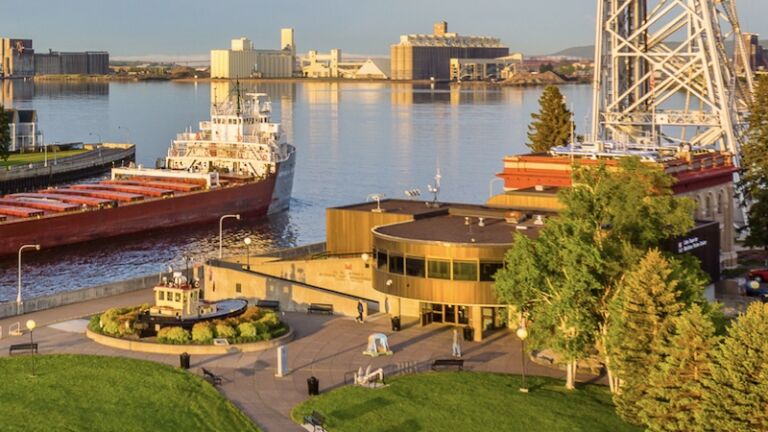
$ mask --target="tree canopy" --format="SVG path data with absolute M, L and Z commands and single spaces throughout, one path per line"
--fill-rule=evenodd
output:
M 760 247 L 768 249 L 768 76 L 760 75 L 757 79 L 752 103 L 750 107 L 748 141 L 741 149 L 741 180 L 739 185 L 746 200 L 752 204 L 747 215 L 749 231 L 745 239 L 745 246 Z
M 564 98 L 559 89 L 555 86 L 547 86 L 539 99 L 540 109 L 538 113 L 531 114 L 533 121 L 528 128 L 528 138 L 529 142 L 526 145 L 534 152 L 544 152 L 549 151 L 552 147 L 565 145 L 571 141 L 572 133 L 576 132 L 572 118 L 572 114 L 566 107 Z

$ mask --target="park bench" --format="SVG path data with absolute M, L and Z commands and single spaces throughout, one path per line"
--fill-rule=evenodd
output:
M 436 368 L 441 367 L 456 366 L 459 371 L 463 371 L 463 367 L 464 361 L 463 359 L 437 359 L 432 363 L 431 368 L 432 370 L 436 370 Z
M 276 312 L 280 311 L 280 302 L 276 300 L 258 300 L 256 306 L 260 308 L 272 310 Z
M 313 431 L 317 431 L 319 427 L 321 431 L 325 431 L 324 427 L 325 419 L 323 415 L 316 411 L 312 411 L 310 415 L 304 417 L 305 422 L 313 427 Z
M 9 350 L 9 355 L 11 355 L 23 353 L 27 353 L 36 354 L 38 350 L 38 343 L 25 343 L 23 344 L 16 344 L 10 345 Z
M 221 376 L 215 374 L 205 368 L 202 368 L 202 370 L 204 377 L 210 381 L 213 385 L 220 385 L 222 381 L 222 380 Z
M 311 303 L 307 310 L 307 313 L 323 313 L 333 315 L 333 305 L 331 304 L 315 303 Z

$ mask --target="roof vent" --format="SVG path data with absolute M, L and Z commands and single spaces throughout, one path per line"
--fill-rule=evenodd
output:
M 533 223 L 536 225 L 544 225 L 544 217 L 541 215 L 536 215 Z
M 517 211 L 510 211 L 505 214 L 505 219 L 507 223 L 513 224 L 517 224 L 524 221 L 526 219 L 527 215 L 521 212 Z
M 540 192 L 545 190 L 545 186 L 543 185 L 535 185 L 535 190 Z
M 485 225 L 484 219 L 483 217 L 479 217 L 478 220 L 478 226 L 480 227 L 484 227 Z

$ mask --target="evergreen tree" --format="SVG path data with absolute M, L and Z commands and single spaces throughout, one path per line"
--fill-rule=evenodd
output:
M 528 126 L 528 137 L 529 141 L 526 145 L 534 152 L 545 152 L 556 146 L 562 146 L 568 144 L 575 129 L 572 119 L 572 114 L 566 107 L 564 98 L 559 89 L 555 86 L 547 86 L 544 90 L 542 95 L 539 99 L 540 108 L 540 112 L 531 114 L 534 121 Z
M 0 160 L 7 161 L 10 155 L 10 147 L 11 141 L 9 121 L 9 116 L 2 105 L 0 103 Z
M 727 335 L 713 353 L 710 368 L 711 376 L 703 381 L 704 387 L 704 398 L 696 417 L 706 430 L 743 432 L 768 430 L 768 363 L 768 304 L 754 303 L 729 327 Z
M 646 395 L 648 374 L 652 365 L 658 362 L 659 356 L 656 344 L 668 330 L 672 319 L 680 314 L 686 305 L 679 300 L 682 296 L 678 282 L 674 277 L 670 264 L 658 250 L 650 250 L 634 269 L 627 274 L 611 303 L 614 320 L 608 334 L 609 350 L 613 364 L 614 371 L 621 381 L 620 391 L 614 394 L 614 401 L 618 414 L 627 421 L 636 424 L 640 424 L 639 409 L 638 402 Z
M 768 190 L 768 76 L 760 75 L 757 79 L 752 103 L 750 107 L 748 141 L 741 149 L 741 178 L 740 187 L 747 201 L 752 203 L 748 216 L 749 231 L 745 239 L 745 245 L 755 247 L 761 247 L 768 250 Z
M 685 432 L 698 429 L 696 415 L 704 396 L 702 381 L 710 375 L 709 362 L 717 341 L 714 324 L 697 304 L 682 314 L 672 319 L 670 331 L 661 339 L 659 346 L 660 361 L 650 365 L 646 395 L 638 401 L 640 420 L 650 431 Z

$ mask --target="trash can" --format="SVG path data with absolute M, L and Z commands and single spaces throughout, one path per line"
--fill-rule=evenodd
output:
M 392 331 L 400 331 L 401 329 L 401 323 L 399 315 L 391 318 L 391 325 Z
M 311 396 L 320 394 L 319 393 L 319 381 L 316 377 L 312 376 L 311 377 L 307 379 L 308 390 L 308 394 Z
M 190 356 L 188 353 L 184 352 L 180 354 L 180 367 L 183 369 L 189 369 L 190 367 Z
M 463 336 L 465 341 L 473 341 L 474 331 L 471 327 L 467 326 L 463 328 Z

